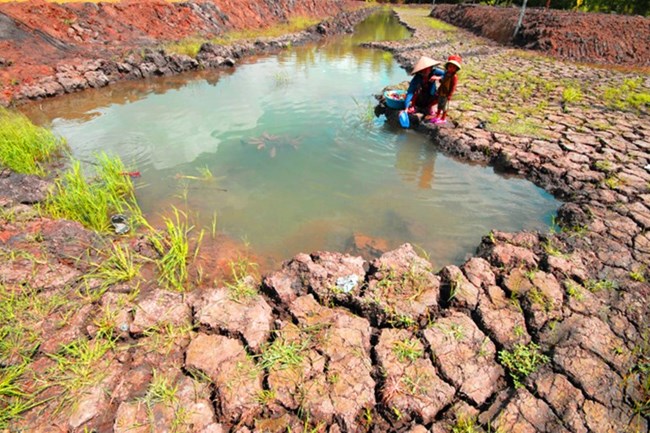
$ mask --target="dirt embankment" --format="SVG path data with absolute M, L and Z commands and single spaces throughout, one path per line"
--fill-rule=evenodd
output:
M 581 13 L 533 8 L 527 9 L 521 27 L 515 39 L 513 35 L 520 11 L 518 7 L 503 8 L 474 5 L 444 5 L 437 5 L 432 9 L 431 16 L 472 31 L 477 34 L 503 43 L 540 51 L 556 57 L 576 62 L 611 64 L 627 66 L 650 66 L 650 19 L 640 16 L 627 16 L 611 14 Z
M 193 37 L 204 39 L 214 38 L 233 30 L 254 29 L 288 21 L 291 17 L 306 16 L 317 18 L 332 17 L 354 5 L 350 0 L 273 0 L 262 2 L 251 0 L 234 1 L 230 0 L 197 1 L 171 3 L 160 0 L 132 1 L 117 3 L 73 3 L 59 4 L 36 0 L 25 2 L 0 3 L 0 82 L 2 86 L 0 101 L 6 104 L 14 98 L 52 95 L 21 95 L 21 89 L 32 85 L 45 77 L 51 77 L 89 61 L 104 60 L 119 63 L 130 52 L 138 52 L 142 47 L 153 46 L 166 41 L 176 41 Z M 89 86 L 104 85 L 109 81 L 92 79 Z M 84 73 L 98 70 L 86 68 L 78 72 Z M 58 80 L 66 92 L 70 90 Z M 117 75 L 107 80 L 121 78 Z

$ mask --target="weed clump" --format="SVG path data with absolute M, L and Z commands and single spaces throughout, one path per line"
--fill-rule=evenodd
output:
M 53 217 L 78 221 L 86 227 L 101 233 L 107 233 L 110 228 L 109 215 L 129 212 L 137 219 L 141 219 L 141 212 L 135 200 L 134 187 L 129 177 L 125 174 L 127 170 L 119 158 L 112 158 L 105 154 L 101 154 L 98 158 L 97 170 L 94 178 L 87 179 L 82 170 L 80 161 L 73 161 L 72 166 L 62 177 L 55 182 L 55 187 L 48 197 L 43 207 L 44 211 Z
M 549 357 L 540 353 L 540 347 L 532 341 L 529 345 L 520 344 L 516 344 L 512 352 L 507 350 L 503 350 L 498 353 L 499 362 L 507 368 L 516 388 L 521 388 L 526 377 L 538 370 L 540 366 L 550 361 Z
M 61 152 L 66 146 L 65 140 L 58 137 L 47 129 L 35 125 L 24 115 L 0 107 L 0 164 L 18 173 L 43 176 L 45 172 L 45 165 Z

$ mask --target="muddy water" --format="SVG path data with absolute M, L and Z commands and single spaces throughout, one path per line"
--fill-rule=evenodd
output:
M 376 100 L 371 96 L 386 85 L 409 79 L 388 53 L 355 47 L 361 41 L 407 38 L 407 31 L 384 12 L 361 24 L 354 36 L 287 50 L 277 55 L 252 59 L 227 72 L 212 71 L 124 84 L 68 96 L 29 107 L 28 114 L 68 139 L 74 157 L 89 161 L 100 150 L 120 156 L 130 168 L 143 176 L 136 180 L 138 200 L 147 217 L 155 221 L 175 207 L 189 210 L 197 225 L 209 228 L 215 215 L 219 232 L 247 243 L 254 252 L 275 264 L 300 252 L 346 250 L 355 234 L 369 237 L 388 249 L 409 241 L 427 251 L 435 266 L 461 262 L 490 230 L 546 229 L 559 203 L 542 190 L 523 180 L 502 178 L 489 168 L 464 165 L 437 153 L 427 138 L 410 131 L 392 128 L 371 113 Z

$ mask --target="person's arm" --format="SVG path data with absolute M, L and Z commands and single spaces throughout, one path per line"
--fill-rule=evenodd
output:
M 453 93 L 455 92 L 458 80 L 458 76 L 454 74 L 450 91 L 448 96 L 448 100 L 451 100 Z
M 407 93 L 405 100 L 405 108 L 408 108 L 416 90 L 417 90 L 420 85 L 421 80 L 420 76 L 416 74 L 412 79 L 410 83 L 408 88 Z

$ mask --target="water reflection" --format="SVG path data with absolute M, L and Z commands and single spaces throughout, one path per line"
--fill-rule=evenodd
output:
M 398 172 L 406 182 L 415 182 L 420 189 L 431 189 L 434 176 L 434 170 L 436 157 L 436 153 L 432 146 L 429 145 L 425 142 L 421 142 L 412 140 L 399 144 L 396 151 L 396 161 L 395 166 Z

